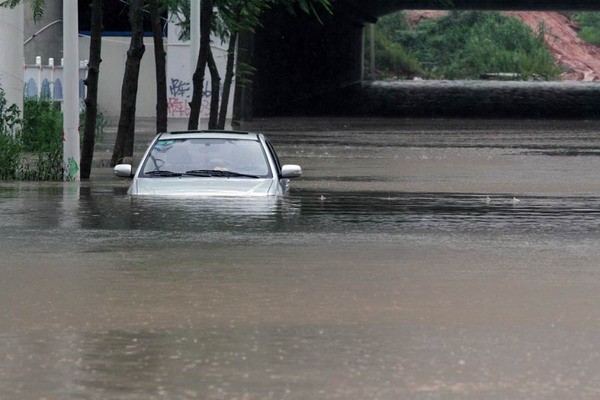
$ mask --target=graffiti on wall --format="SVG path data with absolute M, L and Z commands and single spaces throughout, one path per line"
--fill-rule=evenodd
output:
M 168 101 L 168 117 L 190 117 L 190 103 L 192 99 L 192 84 L 193 83 L 176 78 L 171 78 L 168 87 L 169 94 Z M 211 92 L 209 87 L 210 83 L 209 81 L 205 81 L 200 113 L 200 117 L 209 117 L 210 113 L 210 100 Z

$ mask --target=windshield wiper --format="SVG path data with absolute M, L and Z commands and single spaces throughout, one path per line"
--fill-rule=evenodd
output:
M 217 170 L 191 170 L 186 172 L 186 174 L 189 175 L 209 177 L 243 177 L 254 178 L 258 179 L 260 176 L 229 171 Z
M 168 177 L 175 177 L 182 176 L 182 173 L 172 172 L 174 171 L 162 170 L 157 170 L 153 171 L 145 172 L 146 175 L 150 175 Z

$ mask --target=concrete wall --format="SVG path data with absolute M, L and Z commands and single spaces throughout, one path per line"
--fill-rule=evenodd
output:
M 541 82 L 461 81 L 400 81 L 366 83 L 361 86 L 344 89 L 326 98 L 320 98 L 312 103 L 312 115 L 338 115 L 376 117 L 426 117 L 501 118 L 600 118 L 600 89 L 598 83 L 564 82 Z
M 110 118 L 118 119 L 120 112 L 120 104 L 122 83 L 130 37 L 104 37 L 102 44 L 102 62 L 100 66 L 100 75 L 98 101 L 100 111 Z M 191 99 L 192 87 L 189 68 L 189 42 L 180 42 L 173 39 L 175 43 L 169 43 L 165 37 L 164 41 L 167 52 L 167 82 L 169 114 L 169 118 L 189 118 L 189 103 Z M 154 48 L 152 37 L 146 37 L 144 41 L 146 49 L 141 63 L 136 110 L 136 115 L 140 117 L 156 117 L 156 94 Z M 212 49 L 222 80 L 225 74 L 226 62 L 226 49 L 227 43 L 222 43 L 214 36 Z M 205 75 L 204 90 L 204 97 L 201 110 L 201 122 L 203 127 L 207 126 L 210 109 L 210 94 L 212 90 L 210 80 L 210 74 L 207 68 Z M 79 54 L 81 60 L 89 59 L 89 37 L 80 36 L 79 43 Z M 234 94 L 231 92 L 228 113 L 230 119 Z
M 23 42 L 23 29 L 24 19 L 23 14 L 24 10 L 22 4 L 13 10 L 0 7 L 0 84 L 5 91 L 8 103 L 17 105 L 22 111 L 23 99 L 23 46 L 18 44 Z
M 24 46 L 24 54 L 26 63 L 34 63 L 35 56 L 41 56 L 44 64 L 50 58 L 54 58 L 56 65 L 60 65 L 60 61 L 62 57 L 62 39 L 63 35 L 62 30 L 63 29 L 62 22 L 55 22 L 62 20 L 62 12 L 63 0 L 46 1 L 44 13 L 40 21 L 34 23 L 32 10 L 28 3 L 25 3 L 24 12 L 25 21 L 24 26 L 24 38 L 27 42 Z
M 130 37 L 104 37 L 102 43 L 102 62 L 100 66 L 98 101 L 100 111 L 110 118 L 118 118 L 120 110 L 121 89 Z M 154 117 L 156 113 L 156 95 L 154 49 L 152 37 L 146 37 L 144 41 L 145 45 L 145 52 L 141 62 L 137 100 L 136 115 L 140 117 Z M 79 45 L 79 51 L 80 59 L 84 60 L 89 59 L 89 47 L 90 41 L 89 37 L 80 36 Z

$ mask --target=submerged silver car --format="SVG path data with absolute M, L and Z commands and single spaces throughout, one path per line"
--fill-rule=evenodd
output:
M 264 135 L 257 133 L 230 131 L 181 131 L 157 134 L 143 157 L 140 166 L 134 174 L 130 164 L 119 164 L 113 169 L 116 176 L 134 178 L 128 193 L 132 195 L 167 195 L 184 196 L 197 195 L 234 196 L 273 196 L 286 194 L 289 189 L 289 179 L 299 177 L 302 171 L 299 165 L 281 165 L 273 146 Z

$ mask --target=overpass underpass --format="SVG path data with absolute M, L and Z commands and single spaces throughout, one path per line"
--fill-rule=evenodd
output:
M 284 9 L 275 7 L 264 16 L 261 28 L 253 35 L 244 35 L 240 40 L 240 60 L 257 68 L 251 84 L 238 91 L 236 102 L 242 119 L 248 120 L 255 116 L 308 115 L 436 116 L 579 117 L 600 117 L 600 85 L 572 82 L 490 82 L 438 81 L 402 82 L 391 84 L 363 82 L 363 47 L 364 27 L 383 15 L 405 9 L 541 10 L 600 11 L 600 3 L 596 0 L 453 0 L 453 7 L 448 7 L 446 0 L 334 0 L 334 15 L 321 15 L 322 23 L 300 13 L 294 16 L 288 14 Z

